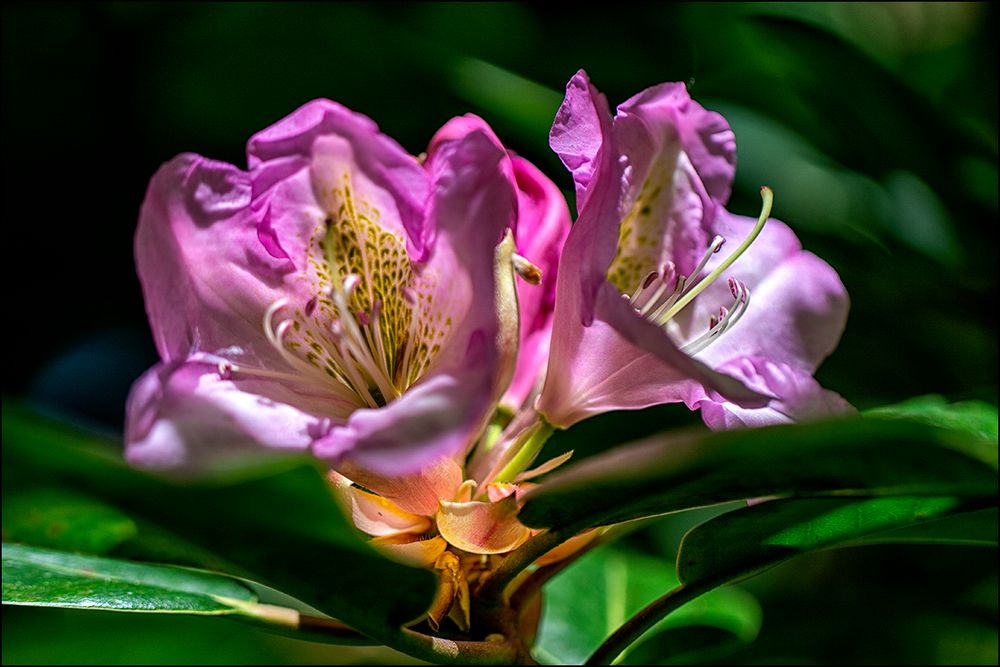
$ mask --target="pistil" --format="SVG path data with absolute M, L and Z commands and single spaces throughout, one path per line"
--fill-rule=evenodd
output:
M 745 252 L 761 232 L 770 214 L 773 201 L 773 192 L 766 186 L 761 188 L 762 210 L 755 226 L 739 246 L 707 275 L 695 284 L 698 275 L 705 269 L 712 257 L 720 251 L 726 240 L 721 236 L 714 237 L 700 261 L 689 276 L 679 275 L 672 260 L 665 262 L 658 271 L 651 271 L 631 295 L 623 294 L 623 298 L 631 304 L 636 313 L 663 328 L 697 296 L 709 286 Z M 751 292 L 743 282 L 730 278 L 728 284 L 735 300 L 729 308 L 722 307 L 718 316 L 710 319 L 708 330 L 682 346 L 681 350 L 693 355 L 703 350 L 726 331 L 734 326 L 747 310 Z

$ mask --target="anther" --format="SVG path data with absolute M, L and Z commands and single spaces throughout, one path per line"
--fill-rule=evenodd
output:
M 540 285 L 542 278 L 542 274 L 541 269 L 522 256 L 516 253 L 512 253 L 512 261 L 513 267 L 520 277 L 530 284 L 535 285 Z

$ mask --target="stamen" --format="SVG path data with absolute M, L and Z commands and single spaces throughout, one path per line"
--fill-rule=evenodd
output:
M 712 283 L 742 255 L 759 235 L 769 217 L 773 202 L 773 191 L 764 185 L 761 189 L 762 209 L 756 223 L 747 236 L 731 254 L 699 281 L 698 277 L 727 241 L 724 237 L 716 235 L 709 244 L 701 259 L 689 276 L 677 274 L 675 265 L 670 261 L 665 262 L 659 271 L 650 271 L 632 294 L 622 296 L 640 316 L 662 327 L 666 327 L 675 316 Z M 728 282 L 734 300 L 729 308 L 721 307 L 718 314 L 710 316 L 707 330 L 681 347 L 683 351 L 693 355 L 707 347 L 723 333 L 734 326 L 749 308 L 750 291 L 744 283 L 729 277 Z
M 761 212 L 757 222 L 747 237 L 733 253 L 719 264 L 714 270 L 681 298 L 663 315 L 663 321 L 670 319 L 713 282 L 741 256 L 761 232 L 769 216 L 773 202 L 773 193 L 769 187 L 763 185 L 761 192 L 763 203 Z
M 513 267 L 520 277 L 530 284 L 535 285 L 540 285 L 542 278 L 542 274 L 541 269 L 524 257 L 516 253 L 512 253 L 512 261 Z

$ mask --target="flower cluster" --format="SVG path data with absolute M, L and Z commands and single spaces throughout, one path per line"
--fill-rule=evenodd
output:
M 330 482 L 360 530 L 391 557 L 440 572 L 442 592 L 427 618 L 434 628 L 448 614 L 462 630 L 469 624 L 469 585 L 533 534 L 517 520 L 518 502 L 530 479 L 564 462 L 565 456 L 528 471 L 549 433 L 601 412 L 682 401 L 714 429 L 798 420 L 852 409 L 839 396 L 820 387 L 811 375 L 841 337 L 848 297 L 834 270 L 802 247 L 789 227 L 769 217 L 772 194 L 763 188 L 764 209 L 757 220 L 726 211 L 735 165 L 735 138 L 724 118 L 692 102 L 682 84 L 664 84 L 645 90 L 611 111 L 582 71 L 571 79 L 551 132 L 551 145 L 573 175 L 578 209 L 575 224 L 558 187 L 529 162 L 507 150 L 482 118 L 453 118 L 431 139 L 425 155 L 411 156 L 365 117 L 327 100 L 312 101 L 248 141 L 248 170 L 187 153 L 174 158 L 154 175 L 141 210 L 134 250 L 160 363 L 136 381 L 128 401 L 126 458 L 137 467 L 194 472 L 284 452 L 307 451 L 327 465 Z M 551 561 L 582 545 L 582 540 L 542 557 Z

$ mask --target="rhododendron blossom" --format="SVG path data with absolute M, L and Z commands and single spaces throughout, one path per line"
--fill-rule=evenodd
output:
M 308 450 L 335 466 L 345 461 L 389 476 L 415 472 L 442 456 L 462 455 L 490 419 L 513 374 L 519 332 L 513 269 L 516 262 L 512 240 L 501 243 L 505 230 L 516 229 L 517 183 L 509 157 L 485 126 L 438 140 L 425 162 L 408 154 L 366 118 L 329 101 L 318 99 L 249 139 L 249 171 L 187 153 L 162 166 L 149 186 L 136 237 L 136 261 L 161 362 L 135 383 L 128 405 L 127 456 L 133 464 L 151 468 L 192 470 L 266 451 Z M 548 213 L 540 208 L 520 225 L 528 231 Z
M 574 175 L 579 216 L 564 249 L 558 283 L 550 361 L 538 409 L 549 423 L 564 428 L 593 414 L 616 409 L 637 409 L 660 403 L 684 402 L 713 427 L 786 421 L 851 409 L 840 397 L 821 388 L 811 377 L 820 361 L 833 350 L 845 325 L 848 300 L 838 276 L 826 263 L 804 250 L 788 226 L 769 218 L 772 194 L 763 188 L 764 209 L 758 221 L 731 214 L 723 207 L 729 197 L 735 162 L 735 136 L 722 116 L 706 110 L 689 98 L 683 84 L 664 84 L 645 90 L 621 105 L 612 119 L 606 100 L 580 71 L 571 81 L 552 129 L 551 145 Z

